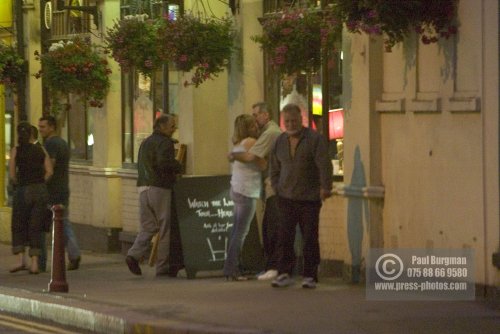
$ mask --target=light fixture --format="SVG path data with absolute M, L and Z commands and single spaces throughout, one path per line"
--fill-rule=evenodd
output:
M 339 161 L 339 169 L 338 174 L 343 175 L 343 159 L 344 161 L 343 152 L 343 148 L 344 126 L 344 110 L 341 108 L 329 110 L 329 139 L 331 140 L 335 139 L 337 143 L 337 157 Z

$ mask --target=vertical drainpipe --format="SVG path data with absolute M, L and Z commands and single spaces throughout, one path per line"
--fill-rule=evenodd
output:
M 15 22 L 16 32 L 17 50 L 19 55 L 25 60 L 24 30 L 23 21 L 23 1 L 13 1 L 14 8 Z M 17 103 L 18 111 L 17 116 L 19 117 L 17 121 L 23 120 L 27 120 L 26 105 L 26 77 L 21 77 L 18 84 L 17 95 Z M 15 121 L 14 124 L 18 124 Z

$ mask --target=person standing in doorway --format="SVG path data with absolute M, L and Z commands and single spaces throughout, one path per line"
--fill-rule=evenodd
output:
M 278 206 L 280 213 L 279 242 L 282 251 L 278 265 L 278 277 L 272 281 L 272 287 L 286 287 L 294 283 L 291 277 L 295 260 L 294 243 L 297 223 L 299 225 L 303 240 L 303 246 L 304 266 L 302 288 L 315 288 L 318 280 L 318 266 L 320 262 L 320 253 L 318 236 L 319 216 L 322 201 L 331 196 L 332 184 L 332 165 L 328 153 L 327 141 L 320 134 L 309 128 L 303 127 L 300 107 L 294 104 L 287 104 L 282 111 L 286 131 L 277 138 L 271 154 L 270 165 L 270 174 L 272 186 L 278 195 Z
M 65 247 L 68 255 L 69 262 L 67 266 L 67 270 L 78 270 L 81 260 L 81 252 L 72 226 L 69 220 L 69 198 L 70 194 L 69 185 L 69 159 L 70 155 L 69 148 L 65 140 L 57 135 L 57 122 L 54 116 L 48 115 L 40 118 L 38 124 L 39 132 L 43 140 L 43 145 L 48 153 L 53 166 L 54 174 L 47 183 L 47 187 L 49 194 L 49 204 L 52 205 L 60 204 L 64 206 L 63 222 Z M 44 254 L 46 260 L 46 254 Z
M 263 196 L 264 200 L 264 213 L 262 223 L 262 235 L 265 260 L 265 271 L 256 277 L 260 280 L 269 280 L 274 279 L 277 275 L 277 267 L 279 256 L 278 249 L 278 221 L 277 198 L 271 186 L 269 177 L 266 168 L 263 172 L 264 188 Z M 276 139 L 281 133 L 279 126 L 273 121 L 268 106 L 265 102 L 257 102 L 252 107 L 252 113 L 259 127 L 260 134 L 254 145 L 250 148 L 248 152 L 231 152 L 229 156 L 229 160 L 255 164 L 259 166 L 267 165 L 271 149 Z
M 132 246 L 128 251 L 125 261 L 130 271 L 136 275 L 143 275 L 139 263 L 148 253 L 153 236 L 158 232 L 158 244 L 156 264 L 156 276 L 169 275 L 173 269 L 169 268 L 170 258 L 170 242 L 172 215 L 172 194 L 177 175 L 182 171 L 182 164 L 175 159 L 175 152 L 173 134 L 177 130 L 175 117 L 168 114 L 162 114 L 155 121 L 153 127 L 153 133 L 141 143 L 138 155 L 138 174 L 137 185 L 139 194 L 140 214 L 140 230 Z

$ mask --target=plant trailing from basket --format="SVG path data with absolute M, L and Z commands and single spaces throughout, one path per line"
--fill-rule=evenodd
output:
M 299 72 L 315 72 L 320 68 L 322 58 L 327 50 L 333 50 L 335 42 L 340 40 L 342 24 L 335 16 L 334 12 L 328 9 L 321 10 L 304 8 L 289 8 L 282 12 L 270 15 L 262 20 L 263 31 L 262 35 L 252 36 L 252 40 L 260 44 L 261 48 L 267 53 L 271 67 L 280 74 L 291 74 Z
M 386 38 L 385 43 L 386 49 L 390 50 L 395 44 L 402 41 L 413 31 L 420 35 L 420 39 L 424 44 L 435 43 L 441 38 L 448 38 L 457 33 L 457 27 L 455 22 L 458 0 L 407 0 L 403 1 L 397 0 L 336 0 L 334 8 L 345 23 L 350 32 L 364 32 L 377 35 L 384 34 Z
M 85 106 L 88 104 L 93 107 L 102 107 L 102 101 L 106 96 L 110 86 L 109 75 L 112 73 L 108 66 L 108 62 L 97 51 L 97 47 L 82 39 L 77 38 L 66 42 L 62 41 L 52 44 L 48 52 L 40 55 L 36 50 L 35 55 L 41 62 L 42 66 L 41 71 L 34 75 L 38 78 L 43 77 L 43 83 L 49 90 L 53 103 L 56 103 L 55 99 L 58 94 L 75 94 L 80 96 Z
M 123 20 L 116 22 L 112 28 L 108 29 L 106 40 L 108 50 L 111 51 L 112 56 L 119 64 L 122 70 L 125 72 L 135 69 L 145 76 L 150 77 L 156 69 L 162 68 L 163 62 L 158 53 L 157 42 L 157 37 L 158 21 L 148 20 L 146 14 L 141 15 L 127 16 Z
M 215 77 L 227 67 L 234 48 L 234 31 L 232 22 L 230 18 L 203 18 L 194 16 L 190 14 L 186 14 L 176 19 L 169 17 L 164 18 L 158 34 L 158 43 L 163 59 L 174 63 L 177 69 L 181 71 L 188 72 L 194 69 L 194 73 L 190 80 L 184 83 L 185 86 L 192 84 L 196 87 L 208 79 L 212 79 Z
M 13 47 L 0 42 L 0 83 L 9 87 L 15 90 L 19 81 L 26 73 L 26 66 L 27 62 L 18 54 L 17 50 Z

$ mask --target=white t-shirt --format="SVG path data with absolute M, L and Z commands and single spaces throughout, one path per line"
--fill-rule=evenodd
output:
M 231 184 L 233 191 L 248 197 L 255 198 L 259 198 L 261 193 L 262 180 L 261 172 L 256 164 L 250 163 L 245 163 L 237 161 L 234 161 L 232 171 Z M 245 152 L 244 143 L 246 139 L 245 139 L 233 148 L 232 152 L 236 153 L 239 152 Z

